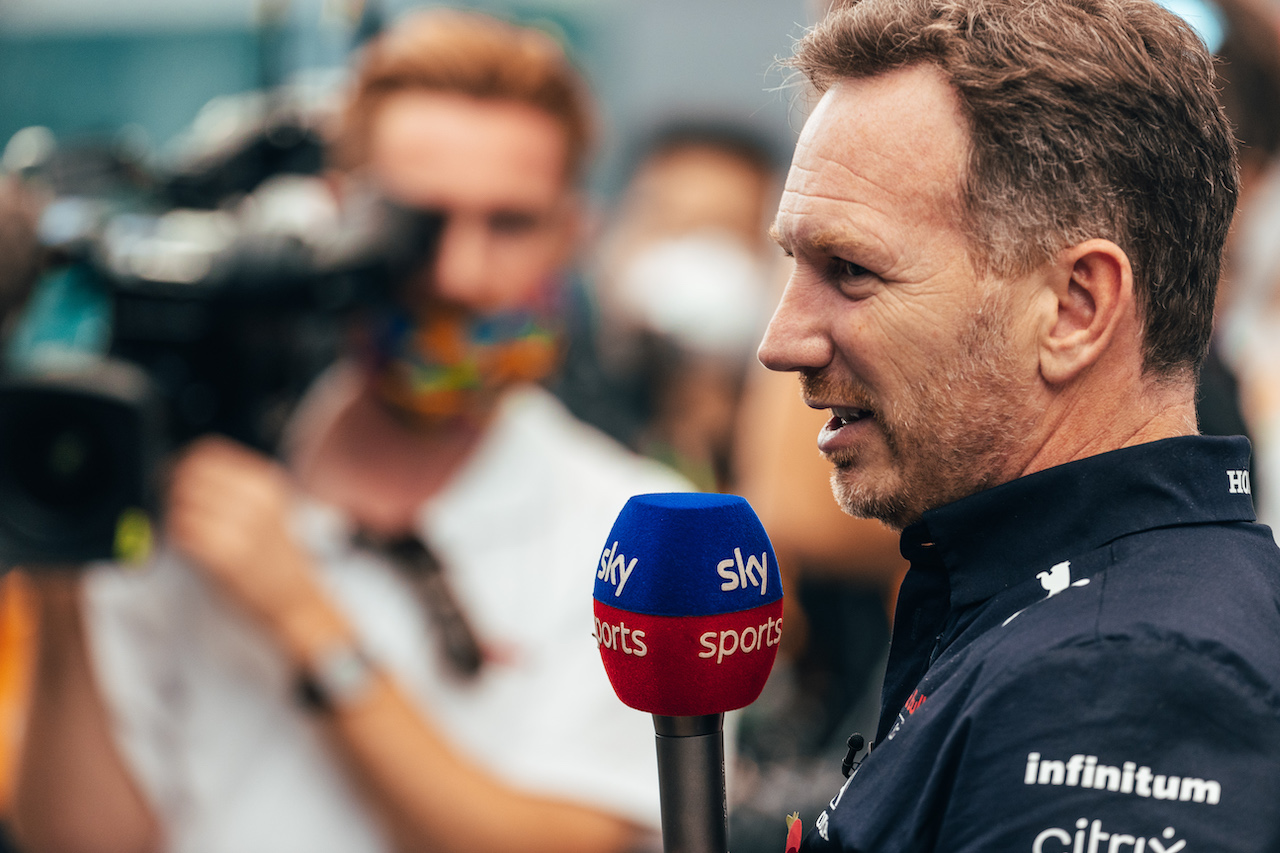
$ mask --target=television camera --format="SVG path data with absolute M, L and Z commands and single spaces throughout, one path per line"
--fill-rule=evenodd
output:
M 122 212 L 114 200 L 69 195 L 57 198 L 44 209 L 40 230 L 52 268 L 75 276 L 103 295 L 109 308 L 109 344 L 103 352 L 38 362 L 34 370 L 11 371 L 0 386 L 0 563 L 32 567 L 71 566 L 102 559 L 138 560 L 149 551 L 164 459 L 178 446 L 202 433 L 219 432 L 266 452 L 275 450 L 288 413 L 310 381 L 335 357 L 352 316 L 394 298 L 396 287 L 432 257 L 442 223 L 440 215 L 398 207 L 370 191 L 350 193 L 335 207 L 320 178 L 293 174 L 270 177 L 233 206 L 213 209 L 173 208 L 154 213 Z

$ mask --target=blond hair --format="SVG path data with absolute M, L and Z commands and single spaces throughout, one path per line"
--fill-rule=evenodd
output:
M 407 16 L 368 45 L 357 68 L 355 84 L 340 123 L 336 149 L 339 164 L 350 168 L 367 160 L 370 125 L 384 98 L 399 92 L 416 89 L 458 93 L 482 99 L 523 103 L 547 113 L 563 127 L 566 140 L 566 177 L 572 181 L 582 177 L 594 133 L 590 98 L 584 81 L 556 40 L 546 33 L 476 13 L 434 8 Z

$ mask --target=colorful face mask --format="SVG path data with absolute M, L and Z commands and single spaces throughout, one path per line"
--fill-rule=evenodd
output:
M 378 394 L 390 405 L 426 423 L 437 423 L 468 415 L 483 415 L 506 388 L 518 383 L 541 380 L 554 372 L 560 357 L 560 333 L 544 314 L 524 308 L 483 314 L 458 306 L 441 304 L 428 311 L 424 320 L 417 322 L 403 310 L 390 309 L 374 320 L 369 362 Z

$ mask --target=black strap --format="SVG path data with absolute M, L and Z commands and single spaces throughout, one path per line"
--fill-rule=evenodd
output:
M 435 553 L 419 538 L 411 534 L 390 538 L 378 538 L 366 533 L 356 535 L 356 543 L 380 552 L 395 563 L 411 580 L 438 634 L 445 658 L 455 673 L 465 678 L 474 678 L 483 666 L 483 655 L 477 637 L 451 588 L 442 565 Z

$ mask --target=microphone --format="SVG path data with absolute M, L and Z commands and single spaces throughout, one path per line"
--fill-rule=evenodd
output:
M 606 672 L 618 697 L 630 707 L 653 714 L 657 747 L 663 842 L 665 853 L 727 853 L 727 838 L 723 730 L 724 712 L 747 706 L 759 696 L 772 667 L 782 632 L 782 589 L 776 558 L 764 529 L 747 501 L 735 495 L 696 493 L 663 493 L 632 496 L 617 517 L 597 566 L 594 594 L 595 635 Z

